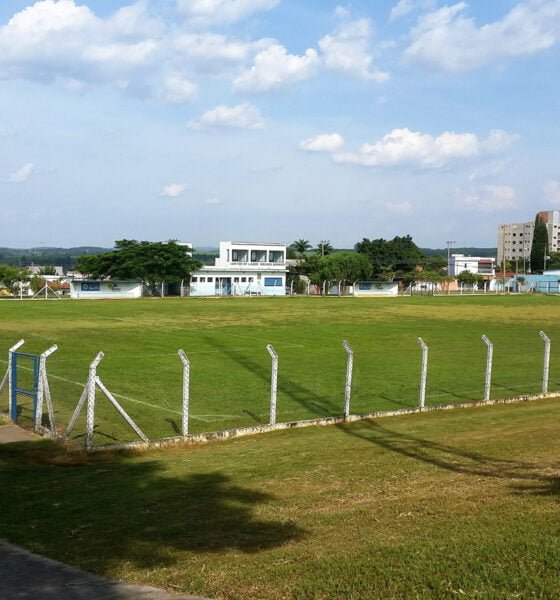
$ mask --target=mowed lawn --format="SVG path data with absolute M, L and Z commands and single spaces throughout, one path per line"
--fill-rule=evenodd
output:
M 8 347 L 22 337 L 27 341 L 22 350 L 37 354 L 56 342 L 60 349 L 48 359 L 48 372 L 59 430 L 63 430 L 80 396 L 87 377 L 88 364 L 101 349 L 106 355 L 97 373 L 150 439 L 176 435 L 180 433 L 182 369 L 176 350 L 183 348 L 191 360 L 191 433 L 266 423 L 269 417 L 270 358 L 265 346 L 272 343 L 280 356 L 278 422 L 342 414 L 346 357 L 341 340 L 347 339 L 355 351 L 352 412 L 362 413 L 417 405 L 421 352 L 416 337 L 421 336 L 429 346 L 428 405 L 483 398 L 486 348 L 480 337 L 485 333 L 494 343 L 493 398 L 540 392 L 544 345 L 537 332 L 544 330 L 552 340 L 551 390 L 560 389 L 560 364 L 554 357 L 560 339 L 559 298 L 544 296 L 481 297 L 366 299 L 344 298 L 298 298 L 152 299 L 125 301 L 5 301 L 0 304 L 0 369 L 6 365 Z M 97 396 L 95 444 L 136 439 L 134 435 L 101 394 Z M 21 397 L 21 423 L 30 423 L 30 401 Z M 82 417 L 75 431 L 76 440 L 83 436 L 84 421 Z M 8 400 L 5 392 L 0 399 L 5 410 Z
M 140 453 L 75 453 L 49 441 L 0 446 L 0 537 L 99 574 L 214 598 L 243 599 L 365 599 L 394 598 L 451 599 L 560 598 L 560 400 L 550 399 L 524 403 L 387 418 L 339 426 L 293 430 L 199 446 L 177 447 Z

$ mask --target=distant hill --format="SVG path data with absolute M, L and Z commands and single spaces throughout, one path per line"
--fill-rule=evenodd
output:
M 0 248 L 0 264 L 6 264 L 21 267 L 28 266 L 32 264 L 44 266 L 63 266 L 65 270 L 72 269 L 78 257 L 85 254 L 100 254 L 108 251 L 111 249 L 91 246 L 83 246 L 81 247 L 64 248 L 54 247 L 38 247 L 26 249 Z
M 460 247 L 452 247 L 450 250 L 451 254 L 463 254 L 467 256 L 492 257 L 497 257 L 497 248 Z M 448 249 L 446 248 L 441 249 L 423 248 L 419 249 L 427 256 L 442 256 L 447 257 Z

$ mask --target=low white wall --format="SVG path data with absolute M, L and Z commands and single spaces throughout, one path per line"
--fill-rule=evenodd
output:
M 386 295 L 394 296 L 398 296 L 398 283 L 390 281 L 358 281 L 354 287 L 354 296 L 375 296 L 379 295 L 388 296 Z
M 82 281 L 78 280 L 70 282 L 70 295 L 72 299 L 104 299 L 109 298 L 113 299 L 134 298 L 138 298 L 142 296 L 142 282 L 118 281 Z

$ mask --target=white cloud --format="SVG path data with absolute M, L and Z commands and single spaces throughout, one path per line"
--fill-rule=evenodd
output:
M 333 161 L 340 163 L 350 163 L 373 167 L 391 167 L 408 166 L 420 168 L 439 168 L 459 159 L 470 159 L 481 156 L 502 151 L 516 138 L 500 130 L 493 130 L 487 138 L 481 140 L 474 133 L 458 133 L 446 131 L 435 137 L 429 134 L 411 131 L 406 128 L 392 130 L 375 143 L 364 143 L 358 153 L 338 153 L 333 155 Z
M 33 172 L 35 168 L 34 163 L 29 162 L 31 163 L 27 163 L 9 175 L 7 181 L 11 183 L 21 183 L 27 181 L 30 176 Z
M 323 152 L 333 152 L 339 150 L 344 144 L 344 139 L 337 133 L 326 133 L 324 134 L 319 134 L 304 140 L 300 142 L 299 147 L 304 150 L 308 151 Z
M 243 91 L 266 91 L 310 78 L 316 71 L 320 64 L 320 60 L 315 49 L 308 49 L 303 56 L 289 54 L 284 46 L 277 44 L 273 44 L 255 56 L 253 66 L 239 75 L 234 81 L 234 88 Z
M 239 21 L 248 17 L 257 12 L 272 10 L 279 2 L 279 0 L 177 0 L 177 8 L 182 14 L 193 22 L 203 25 L 218 23 L 231 23 Z
M 319 40 L 319 46 L 322 52 L 324 64 L 327 68 L 352 74 L 367 80 L 373 80 L 379 82 L 386 81 L 389 75 L 372 67 L 373 60 L 370 48 L 370 39 L 372 35 L 371 25 L 368 19 L 363 18 L 343 23 L 332 33 L 325 36 Z
M 485 212 L 495 212 L 513 209 L 518 206 L 517 195 L 515 189 L 510 186 L 504 185 L 485 185 L 470 190 L 466 192 L 460 189 L 456 190 L 456 196 L 458 197 L 460 206 L 466 210 Z
M 161 197 L 177 198 L 177 197 L 181 196 L 186 189 L 186 185 L 175 183 L 171 183 L 173 184 L 166 185 L 163 189 L 160 194 Z
M 391 21 L 404 17 L 415 11 L 430 9 L 435 5 L 435 0 L 399 0 L 395 6 L 391 9 L 390 18 Z
M 502 20 L 493 23 L 477 26 L 473 19 L 464 15 L 468 5 L 465 1 L 449 6 L 445 6 L 420 18 L 417 24 L 411 31 L 412 42 L 403 55 L 408 62 L 416 62 L 445 71 L 464 71 L 520 56 L 533 54 L 551 47 L 560 41 L 560 0 L 526 0 L 518 3 Z
M 556 205 L 560 205 L 560 183 L 557 181 L 552 179 L 545 182 L 543 186 L 543 190 L 545 199 L 551 204 Z
M 248 103 L 243 103 L 232 107 L 221 105 L 207 111 L 196 121 L 191 121 L 188 126 L 193 129 L 216 128 L 225 128 L 261 129 L 265 126 L 265 122 L 258 108 Z
M 174 35 L 172 43 L 174 49 L 178 54 L 177 59 L 182 61 L 196 70 L 206 72 L 218 72 L 242 64 L 255 54 L 273 44 L 274 40 L 265 38 L 250 42 L 234 39 L 221 34 L 209 32 L 179 32 Z
M 172 104 L 181 104 L 192 100 L 196 95 L 198 90 L 197 86 L 188 80 L 180 73 L 171 73 L 166 76 L 160 89 L 157 91 L 156 96 L 161 102 Z
M 413 212 L 413 207 L 411 203 L 407 201 L 399 202 L 392 203 L 390 202 L 385 205 L 388 210 L 400 216 L 410 216 Z
M 219 198 L 215 197 L 204 200 L 206 201 L 203 202 L 208 205 L 218 205 L 222 203 L 222 202 Z

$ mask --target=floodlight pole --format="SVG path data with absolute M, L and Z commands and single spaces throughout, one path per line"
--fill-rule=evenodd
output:
M 270 408 L 270 419 L 269 421 L 270 425 L 274 425 L 276 422 L 277 398 L 278 365 L 278 355 L 274 348 L 271 344 L 267 344 L 266 348 L 270 355 L 272 359 L 271 387 Z
M 549 372 L 550 354 L 550 350 L 551 344 L 550 339 L 542 330 L 538 333 L 543 340 L 545 345 L 544 357 L 544 361 L 542 383 L 542 393 L 545 394 L 548 392 Z
M 482 341 L 486 344 L 487 348 L 486 372 L 485 377 L 485 385 L 484 400 L 487 401 L 490 399 L 491 387 L 491 379 L 493 359 L 493 344 L 486 335 L 482 335 Z
M 343 340 L 342 344 L 347 354 L 347 359 L 346 378 L 345 389 L 344 412 L 344 418 L 347 419 L 350 414 L 350 409 L 351 391 L 352 383 L 353 361 L 353 350 L 349 344 L 347 340 Z
M 428 358 L 428 347 L 422 338 L 418 336 L 417 340 L 422 349 L 422 359 L 421 374 L 419 396 L 419 407 L 421 411 L 425 405 L 426 387 L 427 380 Z
M 182 436 L 188 436 L 189 416 L 190 390 L 190 362 L 184 350 L 180 348 L 178 354 L 183 364 L 183 392 L 182 415 Z

